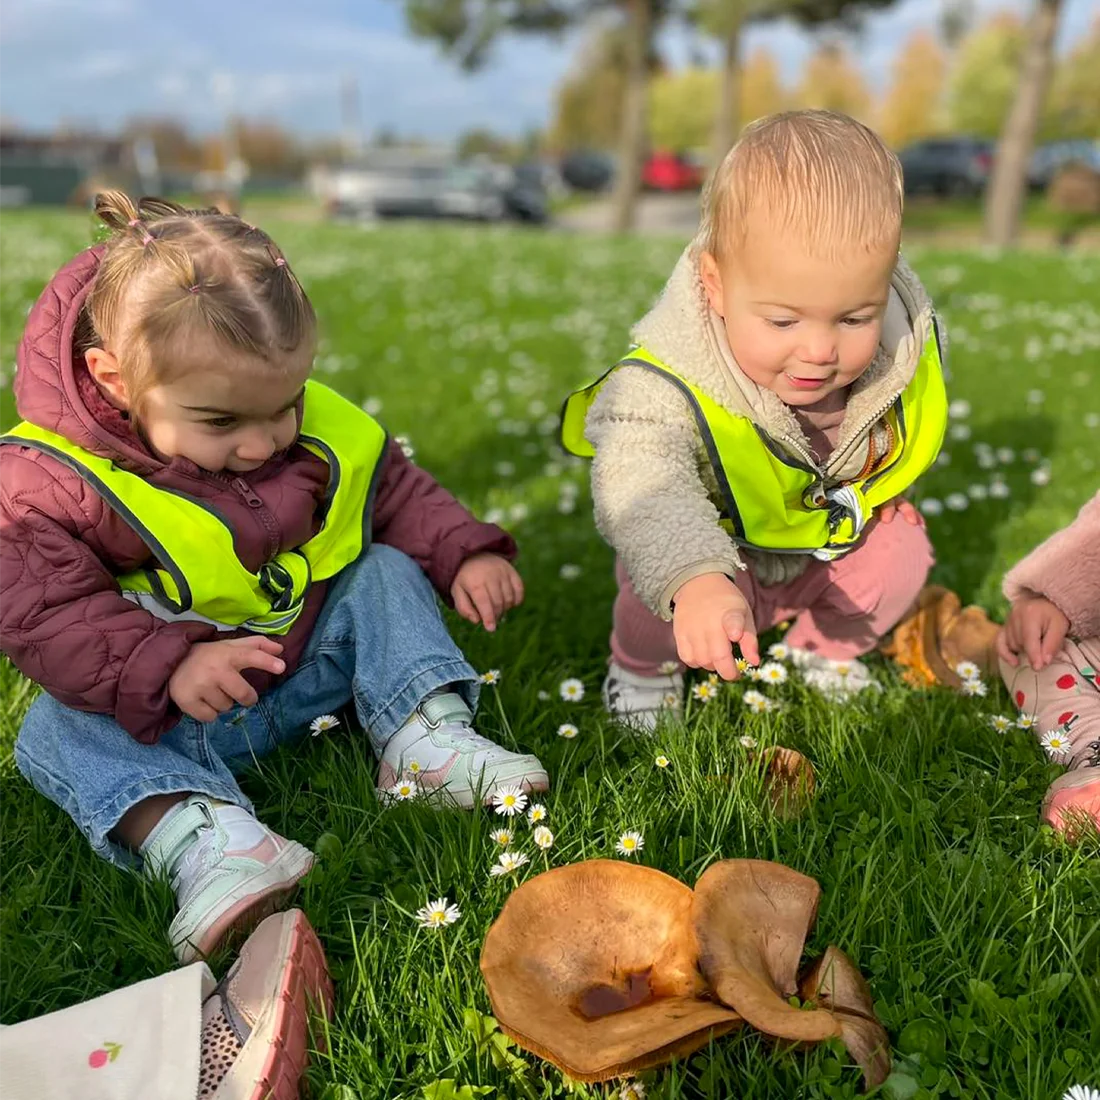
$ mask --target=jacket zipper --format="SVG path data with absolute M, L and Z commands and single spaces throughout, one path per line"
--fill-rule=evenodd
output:
M 243 477 L 231 477 L 227 475 L 219 475 L 256 513 L 265 533 L 265 541 L 264 556 L 266 562 L 275 558 L 279 544 L 279 535 L 278 526 L 262 499 Z

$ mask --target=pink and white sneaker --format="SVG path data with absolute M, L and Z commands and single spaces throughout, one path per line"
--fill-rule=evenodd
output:
M 543 791 L 549 788 L 549 775 L 535 756 L 513 753 L 476 733 L 472 727 L 473 716 L 461 696 L 452 692 L 437 692 L 422 701 L 409 719 L 386 743 L 380 763 L 377 789 L 382 800 L 388 802 L 425 795 L 441 797 L 463 808 L 471 808 L 479 801 L 487 804 L 499 788 L 515 786 L 527 791 Z
M 209 955 L 230 934 L 250 931 L 260 921 L 283 906 L 312 865 L 314 856 L 308 849 L 269 830 L 243 808 L 218 802 L 204 795 L 193 795 L 168 811 L 141 846 L 146 872 L 150 876 L 166 873 L 177 897 L 178 910 L 168 932 L 178 959 L 185 964 Z
M 309 1060 L 311 1014 L 331 1016 L 333 993 L 323 950 L 305 914 L 295 909 L 266 918 L 243 945 L 236 962 L 202 1007 L 202 1041 L 198 1100 L 298 1100 L 300 1081 Z
M 1042 810 L 1044 820 L 1068 838 L 1073 839 L 1090 826 L 1100 835 L 1100 764 L 1090 765 L 1086 763 L 1063 774 L 1053 781 L 1044 799 Z

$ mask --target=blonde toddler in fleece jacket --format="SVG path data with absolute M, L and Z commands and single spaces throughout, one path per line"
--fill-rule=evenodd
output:
M 757 633 L 787 618 L 796 620 L 786 640 L 811 685 L 843 695 L 873 682 L 858 657 L 874 648 L 917 597 L 932 563 L 932 549 L 918 511 L 900 495 L 933 462 L 942 442 L 946 414 L 937 323 L 926 291 L 899 255 L 902 203 L 901 166 L 877 136 L 855 120 L 827 111 L 797 111 L 764 118 L 746 129 L 707 187 L 701 228 L 680 259 L 655 307 L 632 330 L 636 349 L 599 382 L 569 399 L 563 422 L 563 441 L 574 453 L 591 455 L 596 524 L 618 556 L 610 667 L 603 694 L 610 713 L 637 728 L 654 729 L 660 712 L 679 710 L 685 666 L 713 670 L 728 680 L 739 675 L 733 644 L 750 665 L 759 662 Z
M 1096 680 L 1100 666 L 1100 491 L 1081 510 L 1075 522 L 1050 537 L 1006 574 L 1003 588 L 1013 605 L 997 643 L 1002 675 L 1021 713 L 1033 719 L 1038 736 L 1051 758 L 1067 765 L 1067 770 L 1052 782 L 1043 803 L 1043 817 L 1058 831 L 1074 832 L 1086 821 L 1100 831 L 1100 686 Z

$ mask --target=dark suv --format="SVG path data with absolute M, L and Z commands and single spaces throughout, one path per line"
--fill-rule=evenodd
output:
M 966 197 L 979 195 L 985 188 L 992 168 L 994 145 L 991 141 L 966 137 L 928 138 L 903 148 L 899 155 L 903 170 L 905 191 L 910 194 L 929 192 L 942 197 Z

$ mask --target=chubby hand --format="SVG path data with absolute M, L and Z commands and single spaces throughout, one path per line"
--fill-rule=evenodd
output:
M 285 662 L 278 656 L 282 651 L 282 644 L 260 634 L 245 637 L 195 644 L 174 671 L 168 682 L 168 695 L 183 713 L 201 722 L 210 722 L 237 703 L 247 707 L 258 702 L 258 695 L 241 674 L 243 669 L 256 668 L 278 675 L 285 670 Z
M 997 650 L 1000 657 L 1014 668 L 1018 663 L 1018 654 L 1024 653 L 1033 669 L 1039 670 L 1047 666 L 1064 641 L 1070 626 L 1068 618 L 1050 601 L 1042 597 L 1025 595 L 1014 602 L 1004 625 L 997 638 Z
M 751 609 L 736 585 L 724 574 L 708 573 L 694 578 L 683 585 L 675 594 L 673 622 L 674 634 L 680 659 L 690 667 L 712 670 L 726 680 L 736 680 L 738 672 L 732 649 L 733 642 L 738 645 L 744 658 L 753 666 L 759 663 L 758 641 Z
M 901 515 L 906 522 L 915 526 L 924 526 L 924 518 L 913 503 L 899 496 L 885 502 L 879 507 L 878 514 L 879 519 L 886 524 L 892 522 L 896 515 Z
M 458 570 L 451 588 L 451 593 L 456 611 L 470 622 L 482 624 L 486 630 L 492 632 L 506 611 L 522 603 L 524 596 L 523 582 L 515 568 L 503 557 L 490 553 L 480 553 L 467 558 Z

